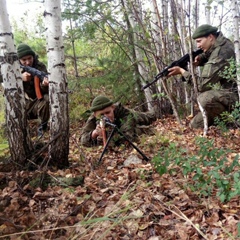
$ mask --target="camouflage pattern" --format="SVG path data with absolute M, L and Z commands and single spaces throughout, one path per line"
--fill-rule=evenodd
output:
M 48 122 L 50 116 L 49 109 L 49 101 L 48 90 L 48 86 L 43 86 L 40 84 L 41 91 L 43 95 L 43 99 L 39 100 L 37 99 L 34 86 L 34 78 L 33 76 L 31 81 L 23 82 L 23 85 L 25 94 L 26 108 L 28 119 L 35 119 L 39 118 L 40 119 L 42 124 Z M 45 65 L 41 62 L 38 59 L 38 58 L 37 54 L 34 58 L 33 66 L 32 67 L 44 72 L 47 73 L 47 69 Z
M 198 100 L 203 108 L 204 108 L 207 114 L 208 122 L 208 126 L 209 126 L 213 125 L 214 121 L 215 118 L 220 116 L 220 114 L 227 111 L 230 112 L 232 109 L 234 104 L 238 101 L 238 94 L 227 90 L 210 90 L 203 93 L 202 93 L 198 96 Z M 203 120 L 202 114 L 200 111 L 192 120 L 190 123 L 190 127 L 195 128 L 203 128 L 204 125 Z
M 42 124 L 47 123 L 50 115 L 49 111 L 49 107 L 48 86 L 43 86 L 40 84 L 41 91 L 43 95 L 43 99 L 39 100 L 37 99 L 34 86 L 34 77 L 32 77 L 32 80 L 27 82 L 23 81 L 23 85 L 25 94 L 26 107 L 27 115 L 28 119 L 35 119 L 40 118 Z M 41 62 L 38 60 L 38 56 L 36 55 L 35 54 L 33 65 L 32 67 L 47 73 L 47 69 L 45 65 Z M 3 80 L 1 74 L 0 77 L 0 84 Z
M 47 94 L 43 94 L 43 99 L 39 100 L 37 98 L 34 100 L 32 100 L 26 99 L 26 105 L 27 115 L 28 119 L 37 119 L 39 118 L 42 124 L 47 123 L 49 119 L 50 115 L 49 110 L 49 97 Z
M 145 112 L 147 113 L 135 111 L 126 108 L 120 103 L 115 103 L 116 107 L 114 111 L 115 120 L 114 123 L 121 132 L 132 142 L 136 141 L 139 135 L 144 133 L 149 132 L 145 127 L 150 125 L 152 122 L 156 120 L 155 114 L 150 112 Z M 89 147 L 97 145 L 102 144 L 101 140 L 91 138 L 92 131 L 97 127 L 98 121 L 96 117 L 92 114 L 88 119 L 85 126 L 82 130 L 80 138 L 82 145 Z M 114 145 L 118 145 L 124 142 L 126 140 L 116 132 L 112 137 L 111 141 Z M 112 127 L 106 125 L 106 130 L 107 136 L 108 138 L 112 130 Z
M 234 45 L 231 41 L 223 36 L 221 32 L 220 32 L 213 46 L 206 52 L 200 55 L 201 59 L 201 66 L 203 66 L 201 77 L 196 77 L 198 84 L 198 89 L 201 94 L 198 96 L 198 100 L 207 113 L 209 126 L 213 124 L 214 118 L 220 114 L 225 111 L 230 111 L 237 100 L 238 102 L 237 85 L 235 79 L 229 80 L 219 76 L 220 72 L 224 70 L 225 66 L 229 66 L 228 60 L 231 58 L 235 59 Z M 203 121 L 202 114 L 198 113 L 193 119 L 190 125 L 193 128 L 203 128 Z M 192 84 L 192 75 L 186 71 L 183 76 L 189 84 Z M 212 90 L 211 85 L 220 84 L 220 90 Z

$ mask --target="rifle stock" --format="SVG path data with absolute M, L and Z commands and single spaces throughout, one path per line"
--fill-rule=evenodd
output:
M 43 98 L 43 96 L 41 92 L 40 85 L 40 80 L 38 76 L 34 76 L 34 86 L 36 95 L 39 100 Z
M 143 90 L 147 88 L 158 80 L 162 77 L 167 76 L 169 72 L 168 69 L 169 69 L 175 66 L 178 66 L 182 68 L 185 68 L 188 62 L 190 62 L 190 55 L 188 54 L 186 54 L 178 60 L 177 60 L 173 62 L 154 77 L 153 81 L 148 83 L 142 87 L 142 91 Z M 192 52 L 192 57 L 194 58 L 198 55 L 202 53 L 203 53 L 203 51 L 202 49 L 198 49 L 198 50 Z
M 103 141 L 103 147 L 107 146 L 106 145 L 107 139 L 106 135 L 105 120 L 103 119 L 100 120 L 100 125 L 102 133 Z

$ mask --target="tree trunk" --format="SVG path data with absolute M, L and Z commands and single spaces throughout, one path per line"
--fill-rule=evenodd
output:
M 8 141 L 10 150 L 11 158 L 18 168 L 26 167 L 27 159 L 31 158 L 32 146 L 27 125 L 27 120 L 24 107 L 25 103 L 23 87 L 20 71 L 20 68 L 17 56 L 12 32 L 7 12 L 5 0 L 0 0 L 0 50 L 1 48 L 0 55 L 1 70 L 3 77 L 3 81 L 5 101 L 5 106 L 6 120 L 8 136 Z
M 160 13 L 157 7 L 157 2 L 154 0 L 153 1 L 154 9 L 154 13 L 159 15 L 153 18 L 155 20 L 156 18 L 158 27 L 161 29 L 161 32 L 165 32 L 167 28 L 170 32 L 168 25 L 168 16 L 166 13 L 168 10 L 168 3 L 167 1 L 163 1 L 161 7 L 162 13 Z M 176 116 L 177 121 L 178 121 L 180 125 L 181 123 L 177 110 L 176 105 L 173 98 L 172 94 L 171 94 L 167 85 L 167 80 L 165 77 L 160 79 L 161 83 L 161 85 L 167 95 L 168 99 L 170 103 L 175 116 Z M 167 62 L 168 59 L 169 61 L 169 54 L 167 54 L 167 47 L 168 39 L 166 35 L 165 36 L 164 41 L 162 41 L 162 45 L 164 45 L 161 58 L 162 62 Z M 156 60 L 155 62 L 157 63 L 157 66 L 156 66 L 159 71 L 160 71 L 167 66 L 160 66 L 159 65 Z M 163 16 L 162 22 L 161 19 L 160 14 Z
M 234 43 L 236 58 L 237 76 L 238 90 L 238 94 L 240 99 L 240 75 L 239 71 L 240 65 L 240 46 L 239 33 L 239 29 L 240 25 L 239 22 L 240 16 L 239 11 L 238 2 L 239 1 L 236 0 L 232 1 L 232 7 L 234 23 Z
M 61 15 L 61 0 L 46 0 L 45 5 L 45 20 L 47 28 L 47 45 L 49 76 L 50 109 L 50 135 L 49 156 L 51 164 L 55 165 L 59 168 L 67 167 L 69 164 L 68 160 L 69 148 L 69 131 L 68 98 L 67 81 L 66 77 L 63 40 L 62 36 Z
M 130 23 L 133 34 L 134 45 L 133 45 L 137 62 L 138 69 L 141 79 L 148 79 L 148 70 L 146 65 L 144 62 L 144 55 L 142 51 L 139 47 L 140 46 L 139 42 L 141 35 L 140 31 L 138 30 L 137 21 L 137 20 L 141 19 L 141 13 L 140 4 L 137 0 L 132 2 L 127 0 L 123 0 L 124 6 L 127 12 L 129 23 Z M 147 101 L 148 110 L 152 110 L 153 108 L 152 103 L 153 101 L 152 94 L 149 88 L 148 88 L 144 90 L 145 97 Z M 142 84 L 144 84 L 143 81 Z

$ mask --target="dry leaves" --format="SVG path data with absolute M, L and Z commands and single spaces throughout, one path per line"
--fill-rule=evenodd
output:
M 65 170 L 44 172 L 48 175 L 50 181 L 45 188 L 31 185 L 32 180 L 42 176 L 43 172 L 1 172 L 0 207 L 0 238 L 5 239 L 84 239 L 105 239 L 143 240 L 178 239 L 183 240 L 192 239 L 196 240 L 205 239 L 214 240 L 239 239 L 238 234 L 240 211 L 240 203 L 239 196 L 233 198 L 230 202 L 223 204 L 214 196 L 206 197 L 200 197 L 198 193 L 182 187 L 185 180 L 178 172 L 174 175 L 165 174 L 161 176 L 156 173 L 151 163 L 143 161 L 125 166 L 124 162 L 133 152 L 131 148 L 124 147 L 106 152 L 100 165 L 96 165 L 103 149 L 102 147 L 90 149 L 81 147 L 76 136 L 77 129 L 72 129 L 73 134 L 70 140 L 70 154 L 71 166 Z M 155 122 L 157 138 L 144 136 L 144 140 L 138 146 L 148 157 L 152 158 L 162 146 L 168 142 L 175 142 L 192 152 L 196 151 L 194 138 L 202 134 L 200 130 L 192 130 L 185 126 L 179 126 L 173 117 Z M 226 138 L 215 128 L 209 128 L 208 139 L 214 138 L 217 147 L 229 148 L 235 151 L 229 158 L 230 159 L 240 152 L 240 130 L 231 130 Z M 59 179 L 66 178 L 70 179 L 84 175 L 84 184 L 76 186 L 63 185 Z

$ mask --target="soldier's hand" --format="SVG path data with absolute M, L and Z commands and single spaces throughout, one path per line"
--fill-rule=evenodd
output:
M 93 129 L 92 136 L 93 140 L 94 139 L 100 136 L 101 138 L 102 136 L 102 130 L 100 125 L 98 124 L 95 129 L 94 131 Z
M 199 66 L 200 62 L 200 56 L 199 55 L 195 57 L 193 64 L 195 66 Z
M 182 76 L 185 71 L 186 70 L 178 66 L 176 66 L 168 69 L 169 73 L 168 76 L 171 76 L 181 74 L 182 74 Z
M 29 73 L 28 72 L 24 72 L 23 74 L 22 72 L 22 80 L 26 82 L 27 81 L 31 81 L 32 75 Z
M 48 78 L 44 77 L 44 78 L 42 82 L 43 87 L 44 86 L 48 86 L 49 84 Z

